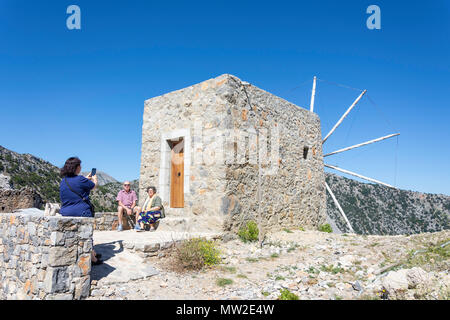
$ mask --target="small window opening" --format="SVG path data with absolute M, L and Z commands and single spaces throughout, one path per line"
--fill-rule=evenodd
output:
M 306 161 L 308 153 L 309 149 L 309 147 L 305 146 L 303 149 L 303 157 Z

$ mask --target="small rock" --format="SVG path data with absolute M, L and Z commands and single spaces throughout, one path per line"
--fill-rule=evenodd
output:
M 290 283 L 288 286 L 288 288 L 292 291 L 293 290 L 297 290 L 297 283 Z
M 336 289 L 343 291 L 344 290 L 348 289 L 349 285 L 348 287 L 348 284 L 342 283 L 340 282 L 335 285 Z
M 345 255 L 339 259 L 340 264 L 344 267 L 350 267 L 355 259 L 356 258 L 352 255 Z
M 407 270 L 404 269 L 397 271 L 391 271 L 382 279 L 382 283 L 385 288 L 389 291 L 401 290 L 405 290 L 409 288 L 408 287 Z
M 415 267 L 413 268 L 408 270 L 407 273 L 408 288 L 413 289 L 411 288 L 416 288 L 419 284 L 423 284 L 427 285 L 430 281 L 431 278 L 428 273 L 423 270 L 423 269 L 419 267 Z
M 370 273 L 367 275 L 367 280 L 372 280 L 376 278 L 376 276 L 374 274 Z
M 359 282 L 360 281 L 356 281 L 356 282 L 352 284 L 353 289 L 357 291 L 362 291 L 362 287 Z
M 103 291 L 98 289 L 94 289 L 94 291 L 93 289 L 90 295 L 94 297 L 100 296 L 103 295 Z
M 128 296 L 128 292 L 123 289 L 120 289 L 118 293 L 119 296 L 124 297 Z
M 358 271 L 354 274 L 358 277 L 362 277 L 364 275 L 364 271 L 360 270 Z

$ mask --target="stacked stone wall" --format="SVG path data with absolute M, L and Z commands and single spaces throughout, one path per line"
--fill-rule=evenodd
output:
M 19 190 L 9 189 L 0 189 L 0 213 L 7 213 L 12 212 L 18 209 L 33 208 L 31 207 L 40 208 L 43 204 L 41 196 L 35 191 L 29 188 L 23 188 Z
M 118 216 L 117 212 L 99 212 L 95 213 L 94 223 L 93 228 L 94 226 L 94 230 L 103 231 L 109 231 L 114 230 L 117 226 Z
M 90 285 L 91 260 L 93 225 L 93 218 L 50 216 L 45 216 L 41 214 L 5 213 L 0 216 L 0 299 L 83 299 L 89 295 Z

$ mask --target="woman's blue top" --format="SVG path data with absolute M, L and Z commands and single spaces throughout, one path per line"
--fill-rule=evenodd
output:
M 89 199 L 89 195 L 90 191 L 95 187 L 95 184 L 84 176 L 78 175 L 80 176 L 68 177 L 63 178 L 60 184 L 60 193 L 61 205 L 60 214 L 64 216 L 73 216 L 92 217 L 90 206 L 79 196 L 69 189 L 64 179 L 66 179 L 71 188 L 86 199 Z

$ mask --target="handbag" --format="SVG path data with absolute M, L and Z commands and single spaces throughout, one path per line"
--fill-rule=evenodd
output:
M 64 177 L 64 180 L 66 184 L 70 190 L 81 198 L 85 203 L 89 205 L 91 212 L 93 218 L 95 215 L 95 209 L 94 204 L 93 206 L 87 197 L 87 199 L 82 196 L 71 188 L 66 179 L 66 177 Z

